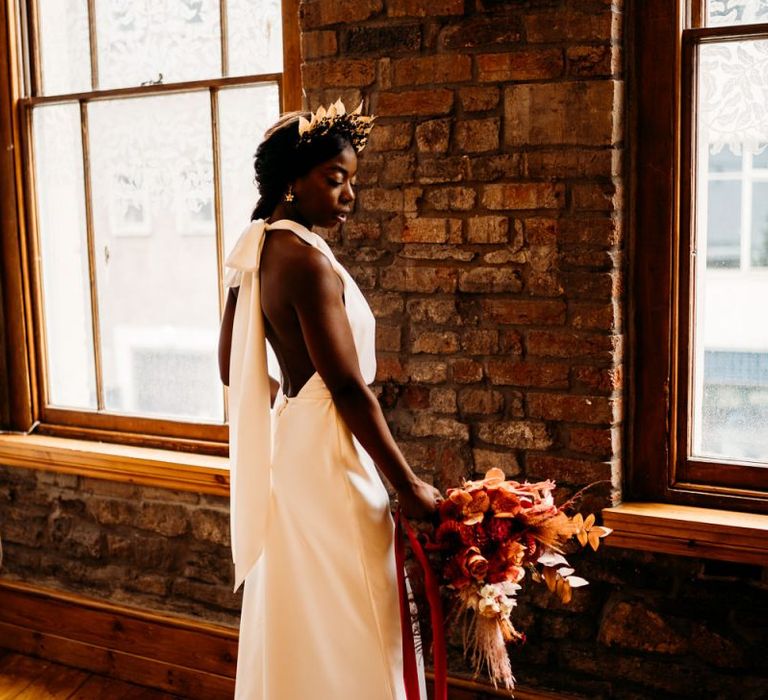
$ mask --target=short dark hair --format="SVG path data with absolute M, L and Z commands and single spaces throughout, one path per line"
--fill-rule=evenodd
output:
M 311 113 L 298 111 L 284 114 L 277 122 L 266 131 L 264 139 L 257 148 L 254 159 L 255 180 L 259 190 L 259 198 L 250 220 L 263 219 L 271 215 L 286 191 L 290 182 L 306 174 L 316 166 L 340 154 L 346 147 L 354 147 L 350 140 L 342 134 L 332 131 L 314 138 L 310 142 L 299 144 L 298 120 L 300 116 L 310 120 Z

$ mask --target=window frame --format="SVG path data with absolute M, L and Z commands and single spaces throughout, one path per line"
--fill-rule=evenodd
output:
M 629 132 L 635 139 L 629 155 L 636 178 L 632 189 L 630 299 L 631 376 L 629 403 L 632 409 L 629 423 L 626 484 L 630 498 L 684 505 L 768 513 L 767 469 L 726 462 L 687 458 L 689 434 L 688 413 L 689 350 L 691 275 L 690 264 L 694 187 L 693 109 L 696 80 L 694 57 L 697 42 L 727 37 L 746 38 L 768 33 L 768 25 L 745 25 L 734 27 L 702 27 L 704 0 L 679 1 L 647 0 L 634 3 L 634 31 L 630 38 L 632 104 Z
M 228 455 L 228 423 L 223 424 L 186 421 L 57 408 L 46 406 L 47 386 L 41 276 L 35 209 L 30 115 L 35 105 L 45 103 L 79 102 L 83 119 L 87 120 L 86 103 L 118 96 L 141 96 L 206 89 L 211 93 L 212 108 L 216 109 L 218 90 L 227 86 L 277 82 L 282 112 L 301 108 L 299 0 L 282 0 L 283 73 L 231 77 L 47 96 L 39 96 L 40 76 L 36 59 L 37 33 L 34 28 L 36 0 L 3 0 L 0 4 L 0 37 L 7 48 L 0 57 L 0 137 L 5 146 L 0 164 L 0 205 L 4 214 L 0 223 L 1 258 L 0 263 L 0 340 L 5 351 L 0 356 L 0 428 L 8 431 L 100 441 L 222 456 Z M 224 258 L 221 220 L 217 222 L 217 255 L 220 270 Z M 214 141 L 214 179 L 220 188 L 218 145 Z M 225 291 L 218 285 L 220 319 L 223 312 Z M 30 86 L 30 96 L 24 96 L 23 84 Z M 89 221 L 86 235 L 94 236 Z M 214 140 L 218 134 L 212 123 Z

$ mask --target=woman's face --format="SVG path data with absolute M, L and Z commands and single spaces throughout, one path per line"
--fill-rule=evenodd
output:
M 305 175 L 296 180 L 293 187 L 295 198 L 294 203 L 303 217 L 314 225 L 328 228 L 345 221 L 351 212 L 355 197 L 354 190 L 357 168 L 357 155 L 352 146 L 348 146 L 336 156 L 316 166 Z

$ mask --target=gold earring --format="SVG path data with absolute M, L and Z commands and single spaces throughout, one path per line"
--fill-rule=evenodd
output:
M 293 202 L 295 198 L 292 188 L 289 188 L 287 192 L 285 193 L 284 197 L 284 201 L 287 202 Z

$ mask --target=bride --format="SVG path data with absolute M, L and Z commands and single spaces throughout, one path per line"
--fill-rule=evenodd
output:
M 219 339 L 219 362 L 222 381 L 229 386 L 231 525 L 236 591 L 244 581 L 235 698 L 251 700 L 404 700 L 402 629 L 394 552 L 394 526 L 388 494 L 376 466 L 395 489 L 403 515 L 415 519 L 431 519 L 442 497 L 437 489 L 416 476 L 392 437 L 378 402 L 369 386 L 375 378 L 375 319 L 359 288 L 322 237 L 311 229 L 343 224 L 352 212 L 359 153 L 366 144 L 373 120 L 358 109 L 348 114 L 340 100 L 325 111 L 286 114 L 267 131 L 254 159 L 260 198 L 251 218 L 226 259 L 225 285 L 229 288 Z M 280 363 L 280 383 L 267 374 L 266 341 Z M 426 699 L 422 658 L 419 665 L 421 696 Z

